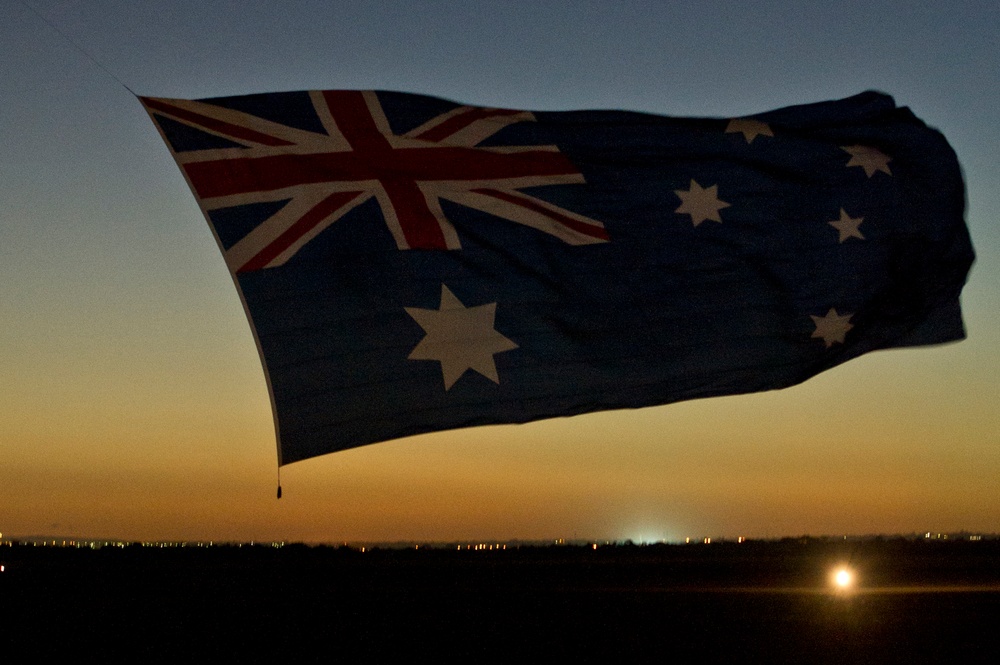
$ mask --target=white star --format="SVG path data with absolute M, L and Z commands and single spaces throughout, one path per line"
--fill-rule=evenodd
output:
M 471 369 L 499 384 L 499 379 L 493 356 L 497 353 L 517 348 L 519 346 L 493 328 L 497 302 L 466 308 L 443 283 L 440 309 L 404 308 L 407 312 L 427 333 L 409 355 L 410 360 L 435 360 L 440 362 L 446 391 L 467 371 Z
M 839 231 L 839 242 L 842 243 L 848 238 L 853 237 L 864 239 L 864 237 L 859 230 L 859 226 L 863 221 L 865 217 L 853 218 L 850 217 L 842 207 L 840 210 L 840 220 L 827 222 Z
M 718 198 L 717 185 L 713 185 L 707 188 L 703 188 L 692 178 L 689 190 L 674 190 L 683 203 L 674 212 L 682 214 L 689 214 L 695 227 L 707 219 L 718 222 L 722 222 L 719 212 L 721 208 L 730 207 L 729 203 L 722 201 Z
M 851 158 L 846 165 L 847 167 L 858 166 L 862 167 L 869 178 L 873 176 L 876 171 L 881 171 L 891 176 L 892 175 L 888 163 L 892 158 L 875 148 L 869 146 L 857 145 L 850 146 L 842 146 L 841 149 L 851 154 Z
M 759 135 L 773 137 L 774 135 L 768 124 L 760 121 L 748 118 L 735 118 L 730 120 L 725 130 L 726 133 L 743 133 L 747 144 L 752 143 L 755 138 Z
M 825 316 L 816 316 L 810 315 L 816 327 L 815 331 L 811 335 L 812 338 L 823 338 L 826 348 L 831 347 L 833 343 L 844 343 L 847 332 L 854 327 L 849 321 L 854 314 L 839 315 L 835 309 L 831 308 Z

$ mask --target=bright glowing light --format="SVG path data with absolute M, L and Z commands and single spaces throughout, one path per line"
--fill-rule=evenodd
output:
M 855 581 L 855 577 L 852 571 L 845 567 L 841 567 L 834 572 L 832 576 L 833 585 L 839 590 L 843 591 L 852 587 Z

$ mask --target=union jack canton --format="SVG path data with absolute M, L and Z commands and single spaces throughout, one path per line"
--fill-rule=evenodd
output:
M 255 203 L 288 200 L 286 205 L 224 252 L 228 266 L 237 273 L 282 265 L 305 244 L 358 205 L 375 198 L 399 249 L 459 249 L 462 243 L 440 206 L 442 198 L 537 229 L 575 245 L 607 241 L 603 224 L 519 191 L 528 187 L 584 183 L 583 174 L 554 146 L 478 146 L 509 124 L 535 120 L 530 112 L 459 105 L 402 134 L 393 133 L 375 91 L 310 91 L 309 96 L 323 132 L 307 131 L 207 102 L 143 98 L 144 105 L 157 115 L 239 143 L 239 147 L 174 152 L 205 212 Z

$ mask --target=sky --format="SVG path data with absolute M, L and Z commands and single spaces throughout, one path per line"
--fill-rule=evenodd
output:
M 999 162 L 1000 7 L 994 2 L 619 2 L 425 1 L 3 0 L 0 11 L 0 530 L 5 538 L 45 534 L 138 540 L 447 541 L 572 538 L 647 541 L 716 537 L 969 531 L 1000 532 L 1000 353 Z M 277 468 L 271 408 L 260 360 L 237 294 L 208 226 L 156 129 L 128 87 L 141 96 L 195 98 L 302 89 L 384 89 L 429 94 L 471 104 L 538 110 L 623 109 L 677 116 L 733 117 L 875 89 L 888 93 L 946 136 L 958 154 L 968 188 L 967 220 L 978 257 L 962 297 L 968 339 L 948 345 L 871 353 L 786 390 L 418 436 L 335 453 L 281 467 L 282 499 L 276 501 Z

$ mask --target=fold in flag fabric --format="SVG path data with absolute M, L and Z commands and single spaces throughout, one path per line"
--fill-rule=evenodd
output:
M 347 448 L 427 432 L 783 388 L 872 350 L 942 343 L 965 337 L 958 299 L 974 257 L 964 218 L 964 187 L 958 161 L 944 137 L 885 95 L 871 91 L 844 100 L 790 107 L 743 118 L 675 118 L 621 111 L 532 112 L 470 106 L 425 96 L 394 92 L 310 91 L 191 100 L 142 98 L 209 221 L 245 305 L 263 362 L 274 409 L 280 465 Z

